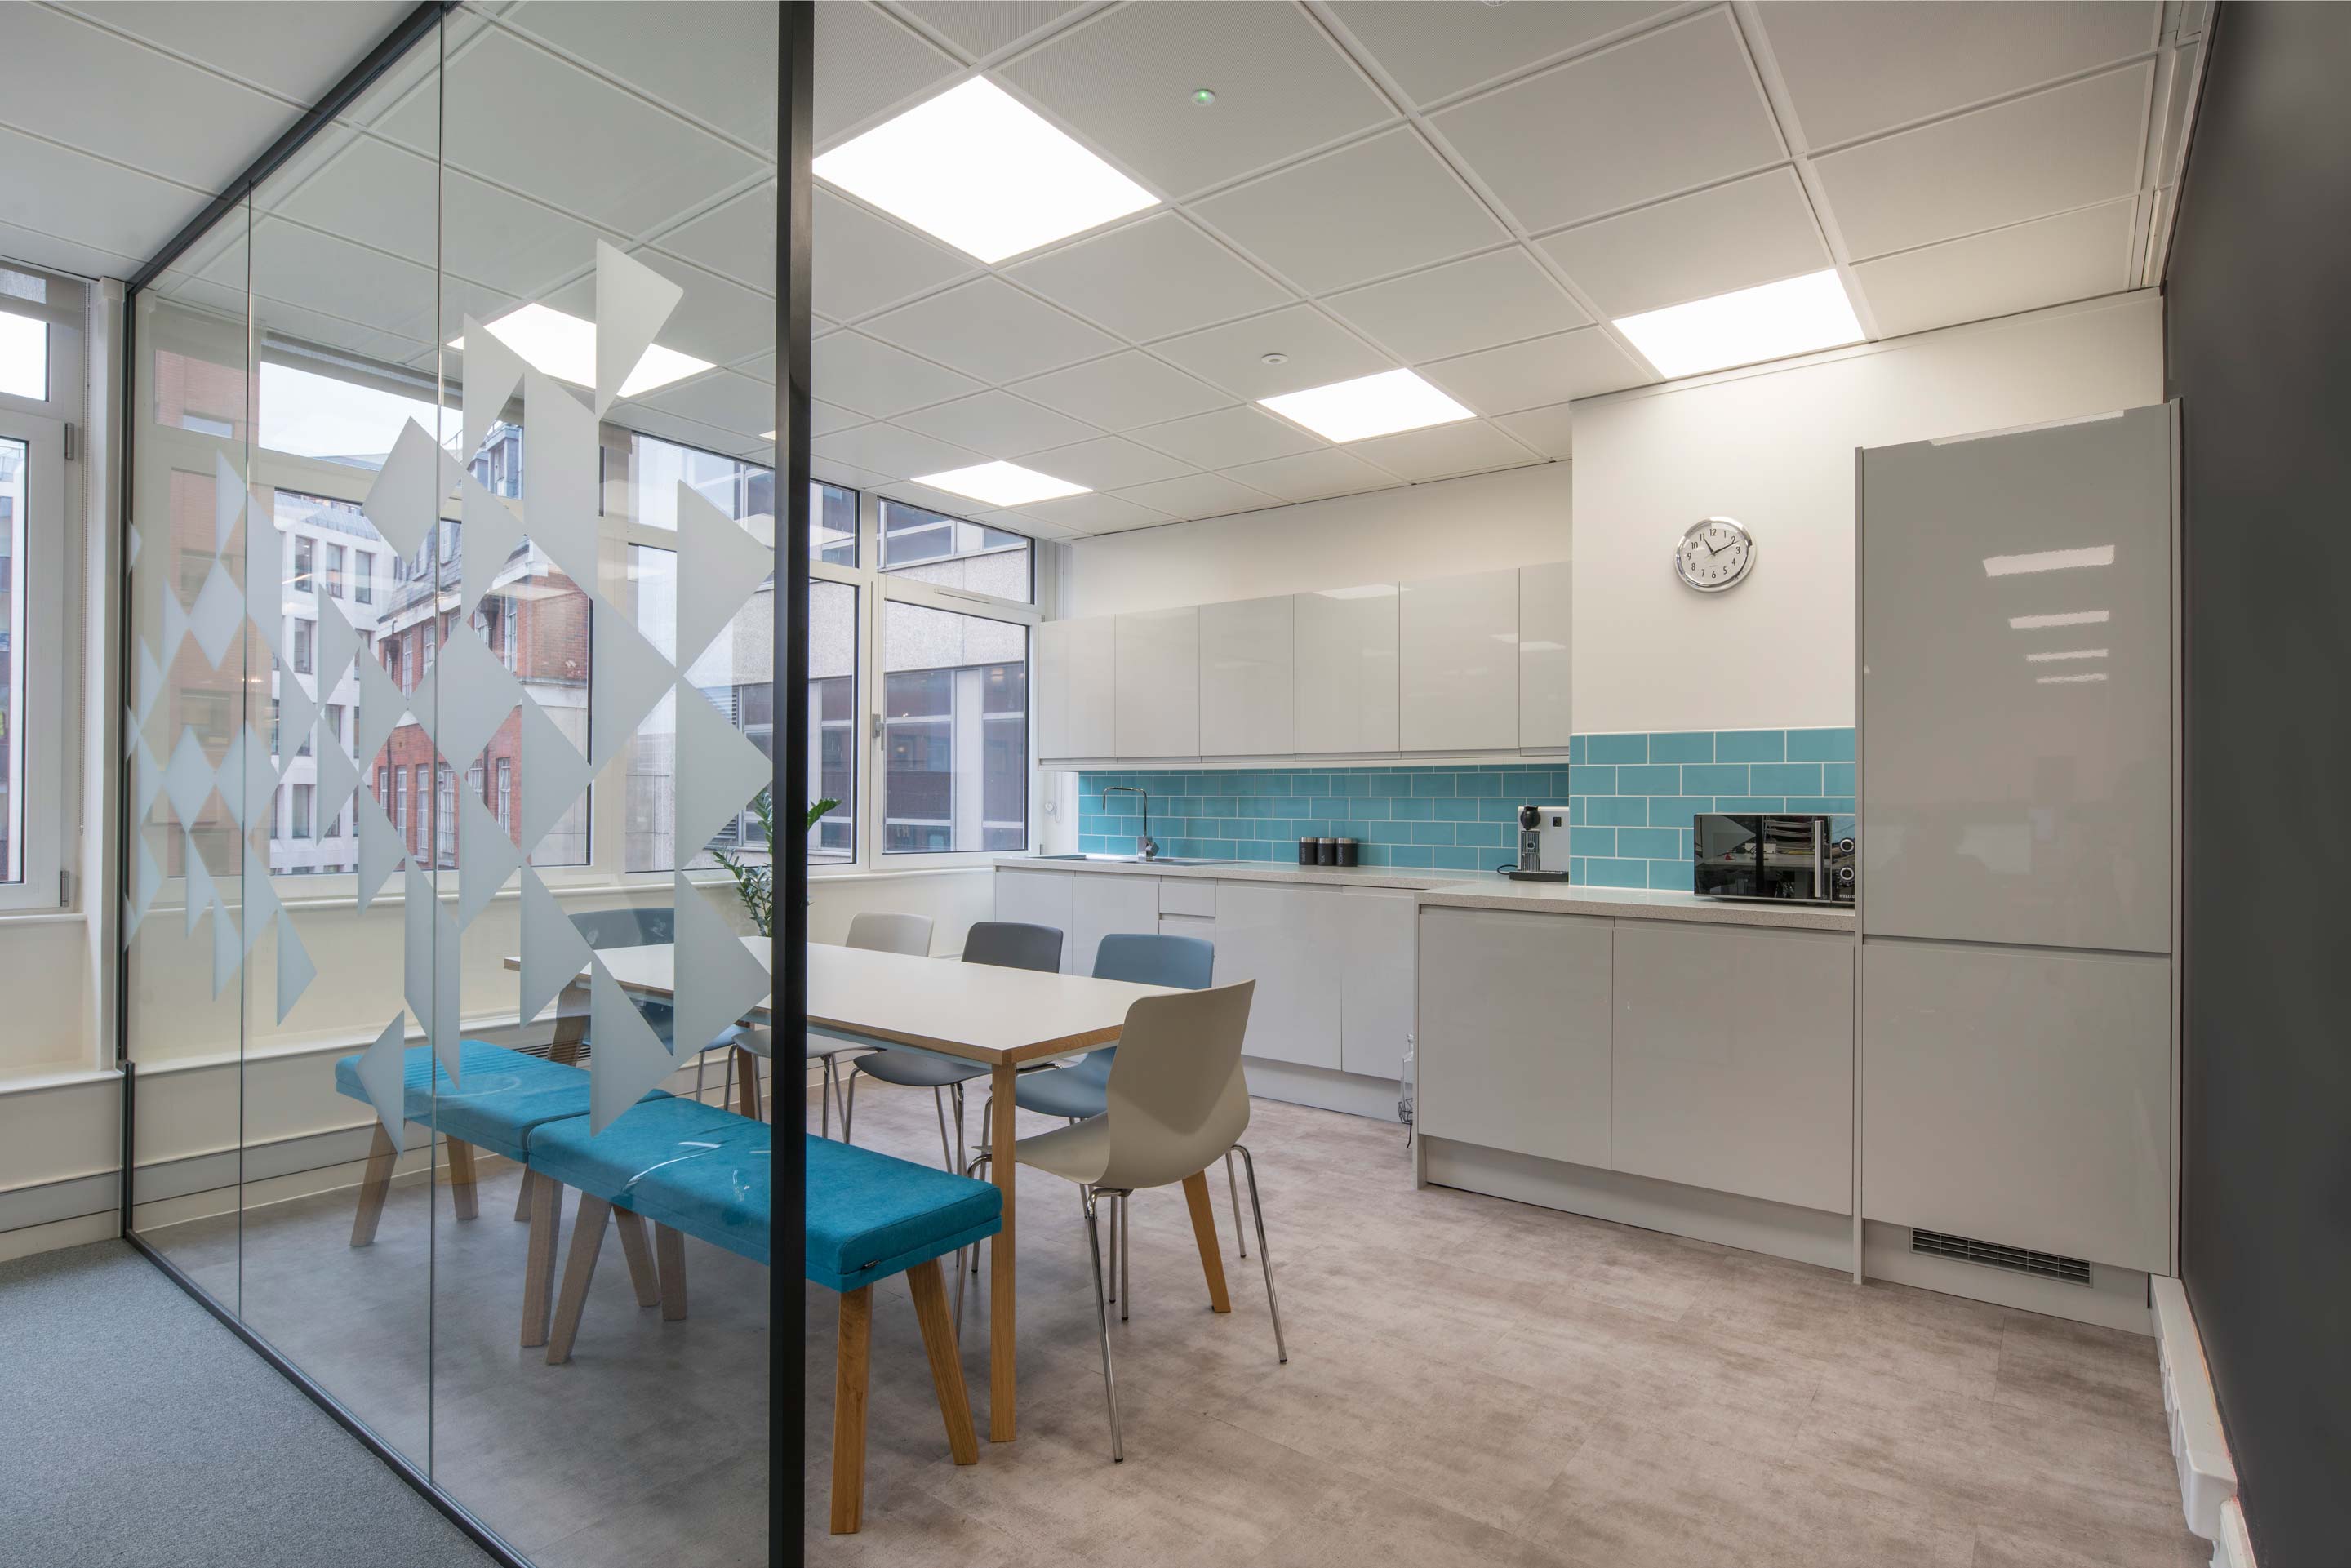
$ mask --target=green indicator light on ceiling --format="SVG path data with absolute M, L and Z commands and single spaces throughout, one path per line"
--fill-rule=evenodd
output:
M 1213 89 L 1203 87 L 1194 90 L 1191 95 L 1191 99 L 1195 105 L 1204 107 L 1211 105 L 1216 101 L 1217 95 Z

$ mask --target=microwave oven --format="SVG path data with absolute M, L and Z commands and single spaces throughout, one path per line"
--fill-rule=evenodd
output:
M 1855 862 L 1852 819 L 1823 814 L 1765 813 L 1698 813 L 1693 820 L 1694 893 L 1712 897 L 1829 904 L 1852 903 L 1855 893 Z

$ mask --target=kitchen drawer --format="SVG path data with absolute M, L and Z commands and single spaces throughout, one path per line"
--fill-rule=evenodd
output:
M 1159 913 L 1164 915 L 1183 915 L 1214 917 L 1217 906 L 1216 883 L 1205 879 L 1168 878 L 1160 882 Z

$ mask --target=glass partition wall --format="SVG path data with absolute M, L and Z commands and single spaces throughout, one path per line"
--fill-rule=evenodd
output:
M 768 1148 L 758 1061 L 730 1046 L 769 991 L 767 956 L 732 870 L 759 873 L 774 729 L 777 7 L 537 2 L 454 8 L 133 298 L 124 1027 L 135 1079 L 133 1222 L 140 1238 L 517 1555 L 538 1563 L 769 1562 Z M 674 1228 L 639 1217 L 626 1196 L 681 1164 L 720 1199 Z

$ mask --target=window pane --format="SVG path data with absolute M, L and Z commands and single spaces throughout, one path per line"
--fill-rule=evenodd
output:
M 858 556 L 857 492 L 818 481 L 811 481 L 810 501 L 810 550 L 812 559 L 846 566 L 857 565 Z
M 47 323 L 12 312 L 0 311 L 0 392 L 24 398 L 45 401 L 47 396 Z
M 859 726 L 856 682 L 858 640 L 857 590 L 842 583 L 811 582 L 809 612 L 810 663 L 809 716 L 811 800 L 831 799 L 840 802 L 809 833 L 807 853 L 810 862 L 847 862 L 855 855 L 856 767 L 859 749 Z
M 943 515 L 901 502 L 884 499 L 881 510 L 883 570 L 913 579 L 1027 603 L 1033 601 L 1031 541 L 1024 536 Z
M 883 607 L 883 736 L 885 757 L 883 847 L 885 852 L 1018 850 L 1027 847 L 1027 627 L 988 618 L 891 601 Z
M 24 645 L 26 602 L 16 580 L 16 565 L 25 559 L 29 447 L 25 442 L 0 437 L 0 735 L 5 741 L 0 747 L 0 882 L 17 883 L 23 881 L 20 779 L 24 777 L 21 726 L 24 710 L 23 678 L 16 653 Z M 22 319 L 0 316 L 0 322 Z
M 728 517 L 747 523 L 756 517 L 772 518 L 774 511 L 773 477 L 770 469 L 640 434 L 629 433 L 627 489 L 633 520 L 642 526 L 674 531 L 677 484 L 684 482 Z M 763 529 L 754 528 L 764 538 L 771 537 Z

